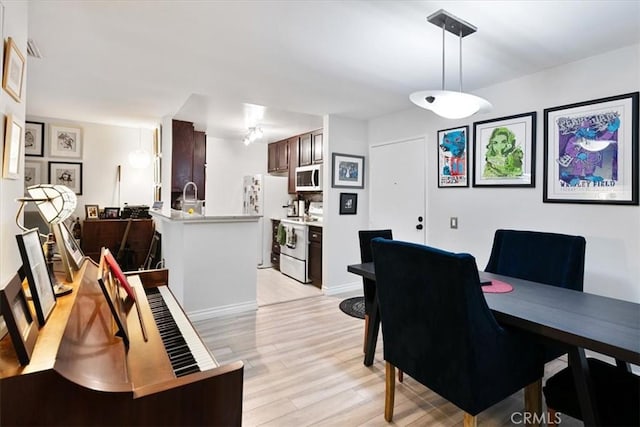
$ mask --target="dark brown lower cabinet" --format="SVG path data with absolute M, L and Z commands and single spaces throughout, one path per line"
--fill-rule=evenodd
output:
M 309 278 L 314 286 L 322 289 L 322 227 L 309 226 L 309 238 L 310 244 L 309 248 L 308 271 Z
M 272 220 L 272 243 L 271 260 L 272 268 L 279 271 L 280 269 L 280 246 L 277 240 L 277 233 L 280 222 L 279 220 Z

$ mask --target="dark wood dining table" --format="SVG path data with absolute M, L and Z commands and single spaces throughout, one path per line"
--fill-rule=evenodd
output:
M 621 368 L 629 369 L 629 364 L 640 365 L 640 304 L 582 292 L 542 284 L 512 277 L 483 272 L 479 272 L 481 281 L 494 279 L 511 284 L 514 290 L 507 293 L 484 293 L 485 298 L 496 319 L 503 325 L 517 328 L 566 346 L 569 356 L 569 364 L 573 371 L 585 425 L 592 426 L 599 425 L 597 411 L 593 401 L 592 387 L 585 353 L 585 349 L 613 357 Z M 380 320 L 376 297 L 369 318 L 364 364 L 369 367 L 373 362 Z M 376 281 L 374 263 L 367 263 L 348 265 L 347 270 L 352 273 Z

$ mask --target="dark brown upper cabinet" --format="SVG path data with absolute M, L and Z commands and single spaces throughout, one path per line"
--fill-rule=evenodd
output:
M 198 199 L 204 200 L 205 190 L 206 135 L 204 132 L 195 131 L 193 123 L 179 120 L 172 120 L 172 164 L 171 185 L 172 199 L 174 199 L 173 194 L 182 194 L 185 184 L 191 181 L 196 183 L 198 191 Z

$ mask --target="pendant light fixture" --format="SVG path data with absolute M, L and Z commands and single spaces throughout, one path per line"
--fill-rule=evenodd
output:
M 439 116 L 449 119 L 459 119 L 468 117 L 479 112 L 489 112 L 493 106 L 483 98 L 462 92 L 462 38 L 475 32 L 477 28 L 442 9 L 427 17 L 428 22 L 442 28 L 442 90 L 428 90 L 415 92 L 410 95 L 410 100 L 418 106 L 432 111 Z M 459 37 L 460 46 L 459 53 L 459 91 L 453 91 L 445 90 L 445 34 L 446 30 Z

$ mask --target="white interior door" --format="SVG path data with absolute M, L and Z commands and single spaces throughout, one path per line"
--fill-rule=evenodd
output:
M 370 209 L 369 216 L 371 229 L 379 229 L 388 228 L 392 229 L 394 239 L 425 244 L 426 229 L 425 176 L 426 162 L 425 147 L 426 143 L 424 137 L 372 146 L 370 152 Z

